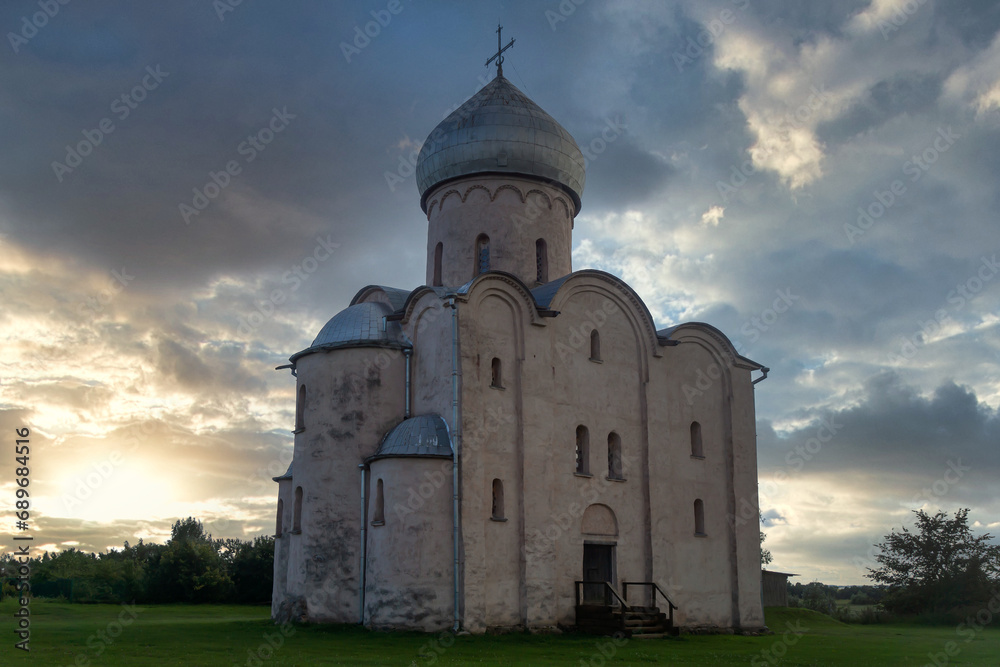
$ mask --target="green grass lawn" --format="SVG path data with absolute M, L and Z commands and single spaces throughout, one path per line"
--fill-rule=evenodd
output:
M 324 665 L 616 665 L 869 665 L 874 666 L 934 664 L 928 654 L 940 653 L 939 662 L 943 665 L 948 642 L 954 642 L 959 654 L 948 657 L 948 665 L 1000 665 L 1000 629 L 990 628 L 973 634 L 958 635 L 955 627 L 930 627 L 906 624 L 849 626 L 805 609 L 768 608 L 766 621 L 775 634 L 768 636 L 689 635 L 674 639 L 624 640 L 578 635 L 548 636 L 526 635 L 442 637 L 433 634 L 369 632 L 353 626 L 299 626 L 286 637 L 269 620 L 269 608 L 232 606 L 140 606 L 130 611 L 115 605 L 81 605 L 36 600 L 32 602 L 30 655 L 14 649 L 14 600 L 0 602 L 3 644 L 0 651 L 1 665 L 253 665 L 257 666 Z

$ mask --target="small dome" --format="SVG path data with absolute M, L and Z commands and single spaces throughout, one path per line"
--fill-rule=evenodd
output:
M 427 414 L 406 419 L 390 431 L 383 439 L 376 453 L 368 461 L 389 457 L 452 457 L 452 451 L 448 427 L 443 418 L 436 414 Z
M 376 302 L 364 302 L 346 308 L 329 320 L 319 333 L 310 347 L 292 356 L 291 361 L 311 352 L 346 347 L 382 346 L 387 347 L 408 347 L 404 340 L 400 326 L 397 322 L 385 322 L 385 330 L 383 330 L 383 318 L 392 313 L 392 308 L 384 303 Z
M 426 210 L 426 198 L 433 187 L 443 182 L 472 174 L 505 173 L 535 177 L 563 188 L 573 200 L 577 212 L 580 208 L 585 179 L 584 157 L 572 136 L 555 120 L 500 74 L 437 126 L 423 144 L 416 165 L 416 174 L 422 209 Z

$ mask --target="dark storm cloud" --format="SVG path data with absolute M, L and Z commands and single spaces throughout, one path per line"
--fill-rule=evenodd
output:
M 587 193 L 588 203 L 593 201 L 597 210 L 606 209 L 619 210 L 624 207 L 638 205 L 663 188 L 675 170 L 662 158 L 640 148 L 626 138 L 622 138 L 612 143 L 588 165 L 588 179 Z
M 990 99 L 999 15 L 996 3 L 929 1 L 888 36 L 854 18 L 873 7 L 868 1 L 587 2 L 562 16 L 559 1 L 488 3 L 411 2 L 354 53 L 350 47 L 378 4 L 244 2 L 220 19 L 211 1 L 169 3 L 70 2 L 17 52 L 0 50 L 0 243 L 6 262 L 0 272 L 0 322 L 11 337 L 3 363 L 6 418 L 42 424 L 54 439 L 39 441 L 45 461 L 73 457 L 83 471 L 114 449 L 142 442 L 140 458 L 174 481 L 174 513 L 199 513 L 220 537 L 266 528 L 272 519 L 273 477 L 286 466 L 295 380 L 275 371 L 365 284 L 417 287 L 425 278 L 426 232 L 410 158 L 435 126 L 494 74 L 482 64 L 495 48 L 497 13 L 515 44 L 503 73 L 593 153 L 574 238 L 581 261 L 626 277 L 665 326 L 681 315 L 720 326 L 746 354 L 773 369 L 767 382 L 755 386 L 763 478 L 787 466 L 783 456 L 815 435 L 820 416 L 845 424 L 800 473 L 825 495 L 798 495 L 776 510 L 770 545 L 830 573 L 848 553 L 877 537 L 900 505 L 943 474 L 948 456 L 981 463 L 943 500 L 990 508 L 998 493 L 982 473 L 996 471 L 996 375 L 1000 357 L 1000 275 L 957 307 L 947 296 L 996 251 L 1000 118 Z M 139 522 L 43 524 L 66 540 L 83 537 L 97 548 L 130 539 Z M 105 119 L 115 128 L 60 181 L 52 167 Z M 907 188 L 858 238 L 844 229 L 898 178 Z M 902 169 L 950 127 L 961 137 L 913 182 Z M 813 85 L 830 94 L 820 107 L 775 134 L 777 124 L 806 100 Z M 0 29 L 14 31 L 36 3 L 22 0 L 0 6 Z M 678 59 L 727 8 L 736 18 L 678 66 Z M 864 499 L 848 525 L 838 513 L 837 484 Z M 220 192 L 187 225 L 179 208 L 217 186 Z M 948 331 L 926 336 L 921 326 L 943 308 Z M 753 160 L 767 132 L 779 140 L 765 165 Z M 610 118 L 628 124 L 611 142 L 602 135 Z M 795 296 L 787 311 L 770 313 L 780 292 Z M 275 134 L 261 150 L 252 145 L 264 128 Z M 170 521 L 157 521 L 148 534 L 168 534 Z M 823 532 L 828 525 L 844 533 L 842 546 Z M 891 361 L 908 339 L 915 354 Z M 120 99 L 138 86 L 135 109 Z M 142 430 L 140 415 L 163 428 Z
M 851 137 L 879 126 L 901 113 L 918 114 L 931 108 L 941 91 L 942 79 L 936 75 L 927 75 L 915 72 L 904 72 L 890 79 L 881 81 L 870 88 L 863 97 L 855 102 L 852 107 L 835 120 L 820 125 L 817 129 L 817 136 L 821 141 L 833 144 L 838 144 Z
M 954 0 L 954 1 L 934 3 L 934 22 L 938 29 L 949 29 L 959 34 L 968 47 L 975 50 L 985 47 L 992 40 L 1000 26 L 1000 6 L 994 0 Z
M 924 396 L 914 387 L 903 383 L 896 373 L 884 372 L 867 379 L 855 407 L 818 412 L 810 425 L 779 436 L 769 427 L 759 429 L 759 446 L 763 469 L 798 471 L 803 475 L 837 474 L 849 485 L 854 474 L 866 475 L 883 470 L 905 475 L 884 483 L 882 491 L 888 495 L 917 494 L 921 483 L 933 482 L 948 470 L 962 469 L 949 477 L 959 477 L 953 502 L 958 502 L 974 489 L 991 489 L 995 493 L 1000 473 L 1000 452 L 995 445 L 1000 439 L 1000 417 L 995 410 L 980 402 L 972 390 L 952 383 L 941 384 L 930 396 Z

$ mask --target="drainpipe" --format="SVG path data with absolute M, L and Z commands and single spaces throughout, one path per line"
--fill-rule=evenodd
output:
M 411 417 L 411 375 L 412 353 L 412 349 L 408 348 L 404 348 L 403 351 L 405 359 L 405 394 L 404 415 L 404 419 L 407 419 Z
M 762 381 L 767 378 L 770 369 L 767 367 L 761 367 L 760 369 L 762 373 L 761 377 L 757 379 L 752 381 L 752 386 Z
M 452 295 L 446 305 L 452 309 L 452 391 L 453 395 L 452 406 L 452 441 L 453 455 L 452 459 L 453 487 L 453 538 L 454 560 L 454 622 L 453 631 L 457 633 L 461 627 L 460 610 L 460 553 L 459 530 L 459 490 L 458 461 L 461 438 L 461 426 L 459 404 L 459 384 L 458 321 L 457 306 Z
M 361 528 L 360 532 L 361 538 L 360 561 L 360 591 L 359 598 L 360 602 L 359 615 L 359 624 L 363 624 L 364 619 L 365 597 L 366 548 L 366 473 L 364 464 L 358 464 L 361 475 Z

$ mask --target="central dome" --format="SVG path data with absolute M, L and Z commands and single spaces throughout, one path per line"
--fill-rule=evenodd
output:
M 442 121 L 428 137 L 421 148 L 416 165 L 416 175 L 422 208 L 426 213 L 426 199 L 433 186 L 458 178 L 475 174 L 514 174 L 538 178 L 561 187 L 570 195 L 578 213 L 585 181 L 585 166 L 584 157 L 574 139 L 562 126 L 504 77 L 498 76 Z

